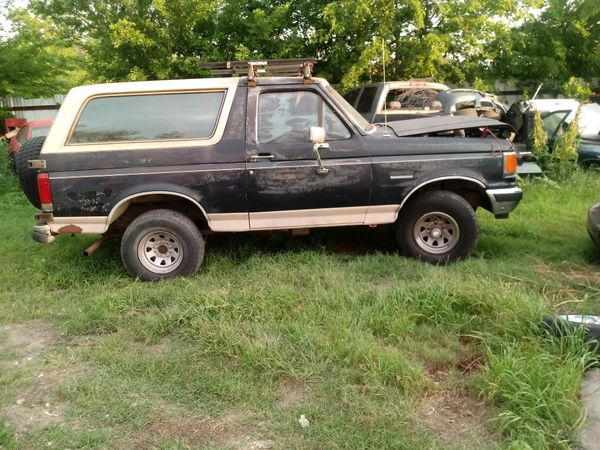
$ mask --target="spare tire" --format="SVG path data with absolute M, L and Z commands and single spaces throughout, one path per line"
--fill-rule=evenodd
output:
M 37 208 L 41 208 L 41 204 L 39 198 L 37 184 L 37 170 L 30 169 L 27 161 L 37 159 L 39 156 L 45 140 L 45 136 L 41 136 L 39 137 L 34 137 L 23 144 L 15 155 L 15 162 L 17 174 L 23 191 L 30 202 Z

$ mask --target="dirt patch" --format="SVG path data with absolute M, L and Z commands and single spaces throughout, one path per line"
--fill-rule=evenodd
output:
M 483 402 L 479 401 L 461 390 L 436 390 L 424 398 L 417 410 L 416 414 L 418 422 L 436 434 L 440 443 L 447 446 L 469 449 L 475 449 L 486 448 L 493 440 L 493 436 L 489 428 L 490 412 Z
M 183 442 L 193 448 L 217 444 L 229 448 L 244 450 L 270 449 L 274 444 L 267 440 L 257 440 L 252 437 L 256 434 L 248 424 L 250 416 L 242 412 L 234 411 L 215 418 L 199 415 L 194 415 L 189 417 L 175 416 L 164 417 L 151 423 L 137 433 L 137 437 L 132 441 L 118 443 L 117 447 L 125 447 L 135 449 L 140 449 L 152 448 L 163 440 L 167 439 Z
M 14 403 L 4 408 L 0 413 L 6 420 L 14 426 L 19 435 L 34 429 L 39 429 L 58 424 L 62 422 L 67 404 L 58 392 L 58 387 L 67 380 L 76 379 L 88 373 L 87 369 L 76 366 L 60 370 L 55 370 L 47 372 L 39 372 L 28 383 L 26 387 L 13 393 Z
M 37 359 L 44 350 L 54 345 L 58 339 L 58 334 L 56 330 L 45 324 L 41 323 L 30 323 L 28 324 L 18 324 L 4 325 L 0 326 L 0 355 L 4 354 L 10 358 L 10 361 L 5 359 L 0 362 L 0 367 L 12 366 L 16 367 L 25 364 L 30 363 Z
M 290 379 L 288 379 L 283 382 L 280 395 L 278 400 L 278 404 L 283 407 L 293 406 L 301 404 L 305 402 L 307 398 L 307 394 L 303 386 L 294 381 Z
M 24 386 L 11 392 L 11 403 L 0 411 L 0 416 L 4 418 L 15 427 L 18 434 L 24 433 L 30 430 L 42 428 L 57 424 L 62 422 L 66 404 L 57 392 L 57 387 L 67 379 L 72 379 L 80 376 L 85 370 L 80 367 L 61 369 L 46 369 L 40 358 L 59 341 L 59 335 L 57 331 L 45 323 L 7 324 L 0 327 L 0 354 L 5 356 L 1 364 L 5 369 L 21 376 L 18 383 Z

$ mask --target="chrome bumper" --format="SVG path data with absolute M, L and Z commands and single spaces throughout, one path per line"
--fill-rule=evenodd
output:
M 522 190 L 518 187 L 511 188 L 491 189 L 485 191 L 490 199 L 491 211 L 497 218 L 506 218 L 511 211 L 514 210 L 523 196 Z

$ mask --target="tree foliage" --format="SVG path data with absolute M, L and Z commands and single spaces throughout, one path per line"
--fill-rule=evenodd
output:
M 47 96 L 62 92 L 74 82 L 73 77 L 81 80 L 81 74 L 76 71 L 77 53 L 75 49 L 63 46 L 59 37 L 56 33 L 50 20 L 33 16 L 22 10 L 11 11 L 9 16 L 12 24 L 12 31 L 5 36 L 0 38 L 0 96 L 13 95 L 28 97 Z
M 493 79 L 513 79 L 531 84 L 548 79 L 560 86 L 572 76 L 590 78 L 600 73 L 599 24 L 600 12 L 595 0 L 241 0 L 30 0 L 29 20 L 53 24 L 41 34 L 47 40 L 51 35 L 82 56 L 92 81 L 138 80 L 194 77 L 203 75 L 196 65 L 200 62 L 233 59 L 259 59 L 315 56 L 318 60 L 317 73 L 344 87 L 381 79 L 384 47 L 389 79 L 430 78 L 453 83 L 491 87 Z M 31 73 L 45 72 L 32 60 Z M 48 70 L 62 65 L 45 61 Z M 5 60 L 20 58 L 3 51 Z M 14 86 L 14 79 L 4 86 Z M 41 78 L 30 82 L 41 84 Z
M 600 74 L 600 6 L 597 0 L 545 0 L 541 6 L 540 12 L 536 15 L 530 15 L 521 26 L 507 30 L 504 36 L 499 36 L 495 43 L 496 55 L 490 75 L 505 79 L 513 79 L 532 89 L 543 80 L 545 84 L 545 88 L 555 93 L 560 92 L 562 86 L 571 76 L 588 80 Z

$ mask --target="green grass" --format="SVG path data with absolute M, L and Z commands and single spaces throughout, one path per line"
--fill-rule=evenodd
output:
M 163 448 L 230 448 L 254 441 L 268 441 L 273 448 L 461 448 L 461 442 L 446 442 L 425 426 L 418 413 L 422 400 L 440 390 L 459 391 L 468 396 L 485 399 L 493 417 L 490 426 L 492 434 L 480 446 L 497 447 L 568 448 L 576 442 L 581 410 L 576 394 L 590 356 L 576 336 L 567 342 L 550 339 L 538 328 L 542 315 L 555 311 L 598 313 L 600 305 L 600 251 L 593 246 L 585 230 L 586 209 L 600 198 L 600 173 L 587 171 L 558 186 L 536 182 L 524 184 L 525 199 L 507 221 L 494 220 L 488 212 L 478 212 L 482 235 L 471 259 L 448 267 L 436 267 L 398 256 L 391 227 L 317 230 L 308 238 L 294 238 L 282 232 L 209 236 L 205 264 L 196 276 L 157 283 L 143 283 L 129 278 L 121 264 L 117 242 L 109 242 L 87 259 L 80 252 L 96 239 L 92 236 L 59 236 L 52 245 L 38 245 L 29 238 L 35 209 L 28 205 L 6 168 L 6 154 L 1 155 L 0 187 L 1 228 L 0 315 L 3 323 L 47 322 L 63 333 L 29 373 L 0 365 L 0 409 L 14 402 L 20 392 L 35 381 L 35 371 L 72 370 L 78 376 L 64 376 L 51 393 L 65 407 L 62 424 L 20 431 L 0 423 L 0 444 L 36 448 L 50 443 L 57 448 L 120 448 L 133 446 Z M 303 431 L 296 422 L 304 413 L 312 425 Z M 15 357 L 5 353 L 0 361 Z

